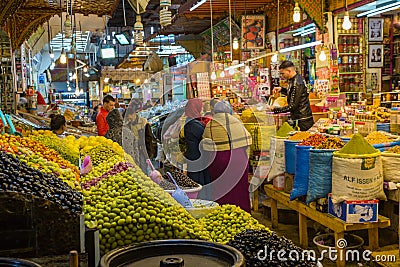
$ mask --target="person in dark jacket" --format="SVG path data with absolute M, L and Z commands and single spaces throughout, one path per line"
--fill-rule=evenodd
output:
M 309 96 L 304 80 L 300 75 L 295 72 L 294 64 L 290 61 L 285 61 L 280 65 L 279 70 L 281 74 L 288 82 L 288 88 L 275 87 L 273 93 L 276 94 L 280 92 L 285 95 L 287 95 L 287 99 L 288 105 L 283 107 L 277 107 L 273 108 L 274 113 L 281 113 L 290 112 L 291 119 L 293 122 L 293 126 L 298 125 L 301 131 L 305 131 L 309 129 L 313 126 L 314 122 L 311 109 L 310 107 Z
M 105 137 L 112 140 L 122 146 L 122 135 L 123 119 L 118 109 L 112 109 L 108 114 L 106 118 L 109 128 L 105 135 Z
M 197 118 L 201 118 L 202 104 L 202 99 L 190 99 L 187 103 L 185 107 L 186 122 L 184 128 L 184 134 L 186 146 L 186 151 L 185 155 L 187 159 L 188 176 L 193 180 L 201 185 L 205 185 L 211 182 L 211 179 L 206 166 L 206 161 L 204 157 L 200 151 L 200 144 L 204 131 L 204 125 Z
M 99 110 L 101 106 L 100 104 L 98 105 L 93 108 L 93 112 L 91 116 L 91 120 L 94 122 L 96 122 L 96 118 L 98 114 Z

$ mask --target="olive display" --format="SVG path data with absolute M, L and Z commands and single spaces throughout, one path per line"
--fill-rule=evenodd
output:
M 129 169 L 116 174 L 105 179 L 100 180 L 96 187 L 90 187 L 90 190 L 84 190 L 83 193 L 85 197 L 84 213 L 86 226 L 90 228 L 97 228 L 100 232 L 100 249 L 102 254 L 106 253 L 112 249 L 133 243 L 155 240 L 170 239 L 192 239 L 211 240 L 210 235 L 202 224 L 194 218 L 178 203 L 173 198 L 154 182 L 138 168 L 129 168 Z
M 93 166 L 97 166 L 106 161 L 112 156 L 116 154 L 115 153 L 114 150 L 110 147 L 106 145 L 98 145 L 92 149 L 86 154 L 90 156 Z
M 190 189 L 199 187 L 199 184 L 195 182 L 186 175 L 182 173 L 178 172 L 173 172 L 171 173 L 178 186 L 182 189 Z M 160 185 L 163 189 L 168 190 L 175 190 L 176 188 L 172 181 L 168 175 L 163 175 L 164 180 L 160 182 Z
M 135 167 L 133 164 L 124 162 L 120 162 L 116 164 L 115 164 L 113 168 L 100 176 L 96 178 L 94 178 L 88 181 L 81 184 L 82 189 L 90 189 L 90 187 L 95 186 L 102 180 L 107 178 L 110 176 L 112 176 L 124 171 L 129 170 L 127 169 Z
M 247 229 L 251 229 L 260 230 L 258 229 L 268 230 L 265 226 L 261 224 L 254 218 L 248 213 L 238 207 L 234 205 L 222 205 L 206 216 L 198 220 L 206 227 L 209 232 L 211 237 L 214 242 L 225 243 L 232 239 L 236 235 Z
M 295 245 L 290 240 L 285 237 L 278 237 L 276 233 L 274 232 L 263 230 L 247 230 L 235 236 L 234 239 L 228 242 L 229 245 L 239 250 L 245 258 L 246 266 L 259 267 L 308 267 L 317 266 L 316 260 L 311 257 L 316 255 L 309 255 L 303 252 L 303 250 Z
M 60 179 L 52 174 L 44 173 L 30 167 L 11 155 L 0 151 L 0 191 L 6 191 L 22 193 L 36 196 L 50 201 L 59 205 L 63 208 L 68 209 L 75 213 L 79 213 L 82 209 L 82 195 L 73 189 Z

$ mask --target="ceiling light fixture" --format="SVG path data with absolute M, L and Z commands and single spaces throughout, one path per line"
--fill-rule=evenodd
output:
M 281 48 L 280 53 L 284 53 L 293 51 L 298 50 L 303 48 L 307 48 L 319 45 L 323 42 L 320 41 L 314 41 L 316 42 L 312 42 L 299 45 L 282 49 Z
M 300 22 L 301 18 L 300 8 L 297 1 L 296 3 L 295 3 L 295 4 L 293 16 L 293 21 L 296 23 Z
M 327 57 L 325 51 L 325 46 L 322 46 L 319 56 L 319 60 L 322 61 L 322 62 L 327 60 Z
M 367 15 L 367 17 L 370 17 L 375 16 L 379 14 L 387 12 L 400 8 L 400 3 L 397 3 L 397 5 L 389 7 L 390 8 L 386 8 L 382 10 L 376 11 L 375 9 L 374 12 Z
M 278 62 L 278 52 L 276 52 L 271 58 L 271 62 L 275 63 Z
M 239 48 L 239 42 L 237 37 L 236 36 L 233 40 L 233 48 L 234 50 L 238 50 Z
M 397 2 L 386 5 L 382 6 L 357 14 L 357 17 L 369 16 L 368 17 L 382 13 L 387 11 L 392 10 L 399 7 L 400 7 L 400 2 L 396 1 Z M 393 9 L 391 9 L 392 7 Z
M 202 0 L 198 2 L 196 4 L 190 8 L 190 11 L 192 11 L 199 7 L 205 3 L 206 3 L 207 0 Z
M 245 74 L 249 74 L 251 71 L 249 66 L 247 65 L 246 64 L 245 68 L 244 72 L 245 70 Z
M 342 28 L 345 30 L 350 30 L 352 26 L 352 24 L 350 20 L 349 12 L 347 11 L 347 7 L 346 9 L 342 25 Z
M 342 27 L 344 30 L 348 30 L 351 29 L 352 25 L 352 24 L 349 17 L 349 13 L 350 12 L 346 11 L 344 17 L 343 24 L 342 22 Z

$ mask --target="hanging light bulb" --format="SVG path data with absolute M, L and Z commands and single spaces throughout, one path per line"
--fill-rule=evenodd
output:
M 68 86 L 67 89 L 69 91 L 71 91 L 72 90 L 70 86 Z
M 233 49 L 235 50 L 239 49 L 239 42 L 237 37 L 236 36 L 233 40 Z
M 54 70 L 55 66 L 55 64 L 53 61 L 50 66 L 50 70 Z
M 300 22 L 301 18 L 300 8 L 297 2 L 296 1 L 293 15 L 293 21 L 297 23 Z
M 79 92 L 81 94 L 83 94 L 83 88 L 81 88 Z
M 223 69 L 220 74 L 220 77 L 223 78 L 225 77 L 225 72 Z
M 342 27 L 344 30 L 348 30 L 351 29 L 352 25 L 351 21 L 350 20 L 349 12 L 347 11 L 346 10 L 344 17 L 342 25 Z
M 232 68 L 229 69 L 229 74 L 232 75 L 236 74 L 235 73 L 234 69 Z
M 216 80 L 217 77 L 215 71 L 213 71 L 211 75 L 211 79 L 214 80 Z
M 275 63 L 278 62 L 278 53 L 275 53 L 271 58 L 271 62 Z
M 326 61 L 327 58 L 324 48 L 322 48 L 319 55 L 319 60 L 322 61 Z
M 67 62 L 67 58 L 63 47 L 60 57 L 60 63 L 62 64 L 66 64 Z
M 148 83 L 148 79 L 146 79 L 145 78 L 144 83 Z
M 51 50 L 49 55 L 51 59 L 54 59 L 55 56 L 53 52 Z
M 138 79 L 136 79 L 135 83 L 138 84 L 139 84 L 141 80 L 140 79 L 139 77 Z
M 83 72 L 87 72 L 88 70 L 87 66 L 83 67 Z
M 248 74 L 251 72 L 250 68 L 247 64 L 245 68 L 245 73 Z

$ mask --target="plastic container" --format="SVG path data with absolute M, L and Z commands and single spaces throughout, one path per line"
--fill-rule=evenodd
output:
M 3 267 L 41 267 L 41 265 L 35 263 L 30 261 L 20 259 L 12 258 L 1 258 L 0 256 L 0 266 Z
M 201 191 L 202 187 L 200 184 L 198 187 L 190 189 L 183 189 L 183 190 L 187 195 L 190 199 L 196 199 L 198 195 L 199 192 Z M 175 190 L 164 190 L 168 193 L 172 196 L 172 195 Z
M 219 207 L 219 204 L 215 202 L 207 200 L 195 199 L 191 199 L 191 200 L 193 207 L 185 207 L 185 208 L 194 218 L 198 219 L 204 217 L 208 214 L 214 210 Z
M 176 266 L 180 267 L 205 266 L 210 266 L 217 267 L 221 266 L 240 267 L 245 267 L 245 261 L 243 255 L 235 248 L 225 245 L 197 240 L 163 240 L 157 241 L 147 242 L 114 250 L 103 256 L 100 263 L 100 267 L 117 267 L 121 266 L 132 267 L 153 267 Z
M 296 152 L 295 147 L 300 141 L 285 140 L 284 142 L 285 150 L 285 168 L 287 173 L 290 174 L 295 174 L 296 162 Z

